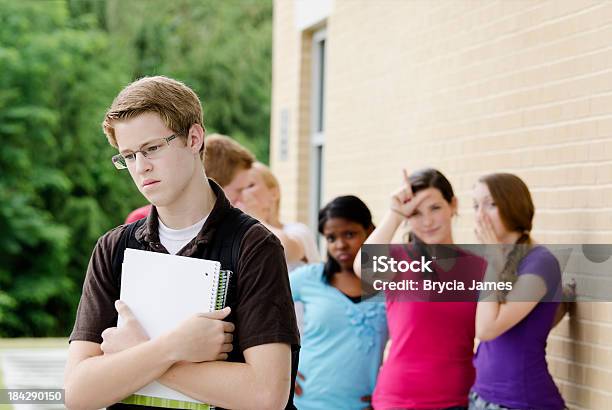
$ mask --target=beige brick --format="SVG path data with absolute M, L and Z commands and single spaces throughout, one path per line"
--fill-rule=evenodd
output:
M 591 401 L 592 408 L 597 409 L 603 409 L 607 407 L 612 399 L 612 394 L 603 393 L 594 391 L 591 395 Z M 610 386 L 610 381 L 607 386 Z
M 592 320 L 603 322 L 612 323 L 612 303 L 593 303 L 592 310 Z
M 325 198 L 352 192 L 368 201 L 377 223 L 387 205 L 389 192 L 397 186 L 401 167 L 435 166 L 441 168 L 450 178 L 460 199 L 460 217 L 455 226 L 455 239 L 474 240 L 470 189 L 480 174 L 504 170 L 519 174 L 529 183 L 537 209 L 534 230 L 536 240 L 554 243 L 612 243 L 612 46 L 612 2 L 595 1 L 435 1 L 377 2 L 350 0 L 337 0 L 327 21 L 328 53 L 326 131 Z M 283 219 L 308 219 L 310 148 L 310 30 L 296 30 L 293 1 L 275 0 L 271 163 L 283 186 Z M 578 303 L 576 316 L 562 321 L 550 336 L 548 352 L 557 382 L 571 408 L 596 409 L 612 388 L 605 389 L 612 363 L 610 348 L 610 305 Z M 290 109 L 290 159 L 284 163 L 273 157 L 278 147 L 280 109 Z

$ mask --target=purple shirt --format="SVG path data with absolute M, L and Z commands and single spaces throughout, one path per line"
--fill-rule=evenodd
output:
M 484 400 L 507 407 L 523 409 L 554 410 L 561 410 L 565 408 L 563 399 L 548 370 L 545 351 L 548 335 L 551 329 L 559 302 L 540 302 L 530 313 L 517 324 L 493 340 L 480 343 L 474 359 L 474 365 L 476 369 L 476 381 L 472 390 L 477 392 Z M 559 300 L 561 289 L 561 274 L 558 262 L 552 253 L 543 246 L 536 246 L 523 258 L 517 270 L 518 274 L 536 274 L 546 282 L 547 292 L 543 300 Z

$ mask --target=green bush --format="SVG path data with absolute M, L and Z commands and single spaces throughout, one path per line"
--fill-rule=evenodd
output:
M 259 158 L 267 160 L 268 147 L 271 57 L 271 1 L 136 1 L 124 2 L 113 0 L 20 1 L 0 0 L 0 191 L 0 337 L 47 336 L 66 336 L 71 329 L 88 260 L 97 238 L 110 228 L 121 223 L 129 211 L 145 202 L 126 173 L 116 172 L 109 159 L 116 152 L 106 141 L 100 127 L 104 112 L 120 89 L 131 81 L 144 75 L 164 74 L 184 81 L 196 90 L 203 102 L 207 130 L 235 136 L 255 151 Z

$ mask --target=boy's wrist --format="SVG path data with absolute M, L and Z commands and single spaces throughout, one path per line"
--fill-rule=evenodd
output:
M 168 361 L 171 365 L 181 360 L 178 356 L 175 343 L 173 343 L 172 338 L 172 333 L 167 333 L 149 341 L 154 347 L 154 349 L 164 361 Z

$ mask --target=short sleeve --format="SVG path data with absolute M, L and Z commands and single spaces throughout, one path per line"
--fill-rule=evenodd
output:
M 542 301 L 558 301 L 561 296 L 561 274 L 559 262 L 556 258 L 549 250 L 542 246 L 538 246 L 525 256 L 521 262 L 517 271 L 518 275 L 531 274 L 538 276 L 546 283 L 547 293 Z
M 95 246 L 89 262 L 77 311 L 74 327 L 69 339 L 70 342 L 77 340 L 82 341 L 88 341 L 101 344 L 102 340 L 101 334 L 106 328 L 116 326 L 117 320 L 117 313 L 114 306 L 115 301 L 120 298 L 120 290 L 118 276 L 112 269 L 112 254 L 118 242 L 122 231 L 121 227 L 112 230 L 100 238 Z
M 314 265 L 309 265 L 303 266 L 292 271 L 289 277 L 290 281 L 291 291 L 292 297 L 294 302 L 301 301 L 299 302 L 304 302 L 303 297 L 303 293 L 304 287 L 308 279 L 312 273 L 313 269 L 319 266 L 319 264 Z
M 241 248 L 236 286 L 236 299 L 234 320 L 236 327 L 235 335 L 239 346 L 242 351 L 254 346 L 271 343 L 286 343 L 292 345 L 299 345 L 299 336 L 283 248 L 278 239 L 269 231 L 260 224 L 255 224 L 245 235 Z

